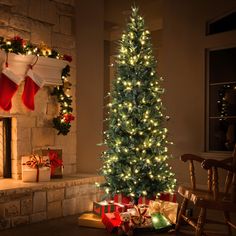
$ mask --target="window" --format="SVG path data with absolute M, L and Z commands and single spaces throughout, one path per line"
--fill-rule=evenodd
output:
M 208 30 L 207 34 L 212 35 L 210 34 L 215 34 L 229 31 L 234 30 L 236 29 L 236 12 L 231 12 L 231 13 L 224 16 L 218 19 L 208 23 Z
M 207 126 L 206 141 L 207 151 L 232 151 L 236 140 L 236 47 L 231 48 L 216 50 L 210 50 L 207 52 L 208 68 L 207 91 L 207 103 L 206 122 Z

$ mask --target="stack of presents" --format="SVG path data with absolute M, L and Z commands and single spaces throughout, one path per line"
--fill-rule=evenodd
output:
M 114 233 L 120 235 L 133 235 L 134 231 L 151 230 L 160 231 L 172 229 L 176 221 L 178 207 L 178 203 L 176 203 L 176 194 L 168 193 L 164 193 L 159 195 L 157 199 L 148 199 L 145 197 L 140 197 L 138 200 L 138 204 L 136 205 L 131 202 L 131 199 L 120 194 L 115 195 L 113 199 L 99 202 L 93 202 L 93 213 L 85 213 L 80 216 L 78 222 L 79 226 L 82 226 L 98 228 L 104 228 L 111 233 Z
M 25 182 L 37 182 L 50 181 L 51 178 L 62 178 L 63 174 L 63 170 L 62 151 L 61 149 L 42 149 L 34 151 L 34 154 L 27 156 L 23 156 L 21 160 L 22 162 L 22 181 Z

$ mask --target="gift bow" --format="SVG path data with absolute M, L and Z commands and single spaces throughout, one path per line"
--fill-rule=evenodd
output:
M 150 215 L 156 213 L 160 213 L 164 215 L 171 223 L 175 224 L 176 222 L 176 217 L 178 205 L 177 203 L 170 202 L 166 201 L 159 200 L 155 201 L 150 201 L 149 206 L 149 213 Z
M 50 167 L 50 163 L 48 159 L 44 159 L 43 157 L 35 155 L 31 155 L 29 158 L 29 160 L 22 164 L 25 165 L 26 165 L 31 168 L 35 168 Z
M 146 213 L 148 213 L 147 210 L 148 208 L 144 205 L 140 206 L 134 205 L 134 207 L 135 213 L 131 212 L 131 222 L 136 226 L 141 226 L 148 222 L 146 221 L 149 219 L 151 219 L 151 216 Z
M 59 160 L 58 153 L 54 151 L 49 151 L 48 155 L 50 159 L 51 169 L 51 175 L 54 175 L 55 171 L 56 168 L 62 166 L 63 166 L 63 162 L 60 158 Z
M 46 167 L 50 167 L 50 163 L 48 159 L 44 159 L 43 157 L 36 155 L 32 155 L 28 158 L 30 159 L 21 165 L 25 165 L 31 168 L 37 169 L 36 182 L 40 181 L 39 180 L 39 168 Z

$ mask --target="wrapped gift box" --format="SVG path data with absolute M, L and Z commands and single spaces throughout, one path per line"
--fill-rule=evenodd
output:
M 113 212 L 115 211 L 115 205 L 112 203 L 110 203 L 106 201 L 103 201 L 99 202 L 93 202 L 93 213 L 98 215 L 99 216 L 104 217 L 102 216 L 106 213 Z
M 24 164 L 30 161 L 31 156 L 23 156 L 22 159 L 22 181 L 25 182 L 37 182 L 50 181 L 50 167 L 45 166 L 43 167 L 37 167 L 33 168 L 32 166 Z M 48 161 L 48 157 L 46 156 L 47 157 L 42 157 L 43 162 L 47 163 Z
M 103 225 L 101 217 L 98 216 L 92 213 L 85 213 L 81 215 L 78 219 L 78 225 L 80 226 L 96 228 L 105 228 L 104 223 Z
M 105 213 L 103 217 L 102 216 L 102 221 L 104 225 L 109 232 L 113 232 L 113 233 L 117 232 L 118 229 L 121 223 L 121 220 L 118 212 L 115 212 L 111 213 Z
M 124 194 L 116 194 L 114 197 L 114 201 L 115 203 L 130 204 L 131 202 L 131 198 L 123 195 Z
M 119 213 L 124 212 L 125 212 L 129 209 L 134 207 L 134 205 L 130 203 L 131 204 L 123 204 L 114 202 L 115 208 L 115 212 L 121 212 Z
M 148 210 L 150 215 L 156 214 L 157 213 L 161 213 L 171 224 L 175 224 L 176 222 L 178 207 L 178 203 L 170 202 L 171 201 L 166 201 L 158 200 L 157 198 L 157 200 L 149 202 L 149 206 Z
M 156 196 L 152 197 L 153 198 L 148 198 L 144 196 L 140 197 L 139 196 L 138 203 L 139 204 L 143 204 L 148 205 L 150 201 L 151 200 L 155 200 L 156 198 Z
M 166 228 L 168 228 L 173 225 L 171 223 L 163 214 L 159 213 L 155 213 L 151 215 L 153 227 L 158 230 Z
M 125 207 L 125 205 L 118 203 L 114 203 L 115 207 L 115 212 L 121 212 L 119 213 L 124 212 L 128 209 Z
M 48 156 L 50 160 L 51 166 L 51 178 L 62 178 L 63 176 L 63 166 L 62 153 L 62 149 L 40 149 L 38 150 L 34 150 L 34 153 L 43 156 Z
M 149 214 L 148 207 L 147 205 L 134 205 L 134 208 L 128 209 L 128 211 L 131 215 L 131 221 L 135 229 L 136 228 L 152 228 L 152 224 L 151 215 Z
M 161 193 L 157 198 L 160 200 L 174 202 L 176 203 L 176 193 Z

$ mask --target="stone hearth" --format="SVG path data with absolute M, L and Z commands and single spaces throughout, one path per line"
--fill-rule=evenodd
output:
M 18 226 L 19 225 L 28 224 L 50 219 L 81 213 L 85 211 L 91 211 L 93 201 L 99 200 L 102 194 L 102 192 L 95 186 L 95 182 L 102 183 L 103 177 L 83 175 L 75 175 L 73 176 L 69 176 L 62 179 L 54 179 L 49 182 L 41 183 L 24 183 L 19 180 L 6 179 L 0 180 L 1 189 L 0 190 L 0 230 Z

